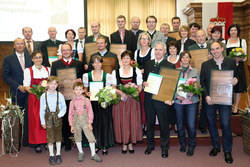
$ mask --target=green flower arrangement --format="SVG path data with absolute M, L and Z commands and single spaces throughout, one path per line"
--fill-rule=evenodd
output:
M 102 107 L 105 108 L 108 106 L 115 104 L 118 104 L 119 103 L 119 99 L 115 89 L 111 86 L 107 86 L 103 88 L 99 90 L 99 91 L 96 95 L 97 98 L 98 96 L 98 103 L 101 104 Z
M 118 85 L 118 89 L 125 93 L 126 94 L 133 97 L 135 100 L 140 101 L 138 87 L 136 84 L 132 83 L 128 82 L 130 83 L 124 85 L 120 84 Z M 126 101 L 126 99 L 121 99 L 124 101 Z
M 43 80 L 40 84 L 34 85 L 33 84 L 31 89 L 30 89 L 32 93 L 36 95 L 37 99 L 39 100 L 41 96 L 45 91 L 47 85 L 47 81 L 45 80 Z

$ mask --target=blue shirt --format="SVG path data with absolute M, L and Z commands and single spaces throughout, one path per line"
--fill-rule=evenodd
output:
M 57 91 L 55 91 L 52 95 L 48 90 L 47 92 L 47 100 L 50 111 L 51 112 L 56 112 L 57 96 Z M 45 94 L 44 92 L 40 98 L 40 115 L 41 125 L 45 125 L 45 119 L 46 105 Z M 59 107 L 59 112 L 58 117 L 60 118 L 64 116 L 66 112 L 66 105 L 65 100 L 63 95 L 59 92 L 59 99 L 58 103 Z

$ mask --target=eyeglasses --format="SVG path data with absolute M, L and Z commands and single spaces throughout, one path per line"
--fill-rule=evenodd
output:
M 140 39 L 144 41 L 149 40 L 148 38 L 142 38 Z
M 38 59 L 42 59 L 41 55 L 40 57 L 33 57 L 33 59 L 37 60 Z
M 146 23 L 156 23 L 156 21 L 149 21 Z
M 64 49 L 66 50 L 62 50 L 62 52 L 71 51 L 70 49 Z

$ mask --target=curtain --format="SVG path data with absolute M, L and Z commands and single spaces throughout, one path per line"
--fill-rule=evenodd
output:
M 102 35 L 110 36 L 111 33 L 115 32 L 118 28 L 116 22 L 116 17 L 123 14 L 126 18 L 127 23 L 126 24 L 126 29 L 129 30 L 131 29 L 130 23 L 130 19 L 134 16 L 138 16 L 141 20 L 140 29 L 147 30 L 146 23 L 146 18 L 150 15 L 154 15 L 157 19 L 157 25 L 156 29 L 159 30 L 162 23 L 167 23 L 171 25 L 171 18 L 175 16 L 176 10 L 176 5 L 175 0 L 87 0 L 87 19 L 88 25 L 87 29 L 88 31 L 88 35 L 92 35 L 91 26 L 91 22 L 96 21 L 100 22 L 101 27 L 100 31 Z

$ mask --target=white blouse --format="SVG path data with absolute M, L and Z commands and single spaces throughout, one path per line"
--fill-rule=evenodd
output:
M 48 68 L 48 72 L 44 66 L 43 65 L 41 70 L 38 70 L 35 66 L 35 65 L 32 66 L 33 74 L 33 78 L 38 79 L 44 78 L 48 78 L 50 75 L 50 69 L 51 68 L 47 67 Z M 31 86 L 31 77 L 29 68 L 25 68 L 24 73 L 24 75 L 23 86 Z
M 142 74 L 139 68 L 136 68 L 136 75 L 137 73 L 136 81 L 137 81 L 136 85 L 142 85 Z M 127 76 L 126 77 L 123 73 L 123 67 L 122 67 L 119 69 L 120 77 L 124 78 L 128 78 L 133 76 L 133 67 L 130 67 L 130 74 Z M 115 69 L 112 73 L 112 85 L 117 85 L 116 71 Z
M 238 42 L 236 43 L 230 43 L 230 39 L 229 38 L 226 46 L 226 48 L 235 47 L 240 47 L 240 40 L 238 37 Z M 243 51 L 244 49 L 245 54 L 247 54 L 247 47 L 246 40 L 244 39 L 242 39 L 242 44 L 241 44 Z M 225 40 L 221 41 L 226 44 L 226 41 Z
M 155 59 L 155 52 L 154 47 L 151 51 L 151 60 Z M 149 48 L 146 53 L 147 54 L 143 55 L 142 54 L 141 50 L 140 50 L 139 57 L 143 58 L 144 57 L 146 56 L 151 48 Z M 138 52 L 139 50 L 136 50 L 134 54 L 134 58 L 137 63 L 137 58 Z
M 85 87 L 89 87 L 89 82 L 88 73 L 84 73 L 86 74 L 83 74 L 83 78 L 82 78 L 84 86 Z M 112 77 L 108 72 L 106 75 L 106 86 L 110 86 L 112 83 Z M 92 78 L 94 80 L 93 72 L 91 72 Z M 103 79 L 103 69 L 102 72 L 101 78 Z

